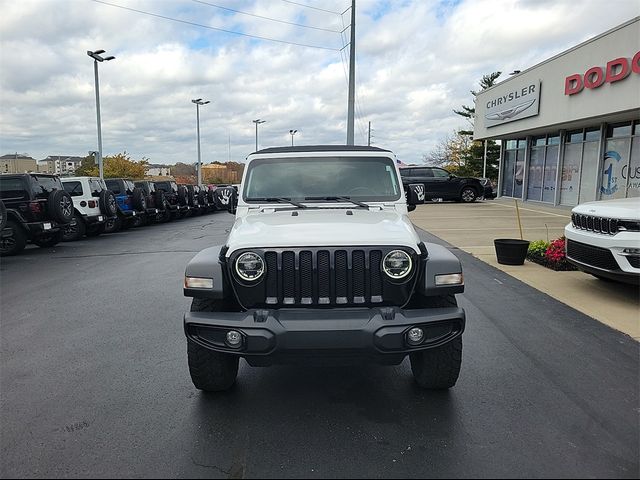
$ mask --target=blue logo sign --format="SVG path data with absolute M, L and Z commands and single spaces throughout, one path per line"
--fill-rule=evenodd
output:
M 621 161 L 621 157 L 619 153 L 615 151 L 608 151 L 605 153 L 604 164 L 605 169 L 602 173 L 607 175 L 607 183 L 605 187 L 604 183 L 601 187 L 601 193 L 605 195 L 613 195 L 618 189 L 617 176 L 613 177 L 614 164 Z

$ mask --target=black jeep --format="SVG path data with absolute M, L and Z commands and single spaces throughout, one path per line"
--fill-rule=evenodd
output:
M 0 254 L 4 256 L 13 255 L 23 250 L 29 241 L 41 247 L 52 247 L 62 240 L 62 227 L 70 223 L 73 217 L 74 206 L 71 197 L 64 189 L 58 176 L 41 174 L 1 174 L 0 179 L 0 196 L 6 208 L 6 226 L 0 242 Z
M 185 216 L 189 209 L 187 203 L 187 194 L 186 189 L 182 186 L 178 186 L 176 182 L 172 180 L 166 180 L 164 181 L 160 181 L 154 182 L 157 190 L 163 191 L 168 204 L 167 205 L 168 210 L 172 218 L 180 218 Z
M 165 222 L 171 219 L 168 208 L 168 202 L 165 193 L 162 189 L 158 189 L 153 181 L 144 180 L 134 182 L 135 186 L 143 191 L 146 199 L 147 205 L 146 211 L 149 220 L 160 222 Z
M 403 186 L 406 192 L 409 184 L 423 184 L 425 200 L 450 200 L 468 203 L 474 202 L 476 199 L 491 195 L 492 188 L 486 188 L 479 179 L 471 177 L 460 177 L 453 174 L 444 169 L 436 167 L 421 166 L 419 167 L 406 167 L 400 169 Z

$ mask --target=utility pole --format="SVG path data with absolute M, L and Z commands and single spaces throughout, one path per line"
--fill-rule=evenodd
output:
M 255 122 L 255 151 L 258 151 L 258 125 L 266 122 L 265 120 L 257 119 L 252 121 L 254 124 Z
M 99 87 L 98 66 L 98 62 L 110 61 L 116 58 L 114 56 L 102 57 L 101 55 L 105 53 L 105 50 L 100 49 L 95 51 L 87 51 L 87 55 L 94 59 L 94 73 L 95 87 L 96 101 L 97 123 L 98 145 L 98 155 L 99 175 L 102 180 L 104 177 L 102 153 L 102 138 L 101 127 L 100 104 Z
M 355 106 L 355 6 L 356 0 L 352 0 L 351 11 L 350 47 L 349 79 L 348 94 L 348 108 L 347 131 L 347 145 L 354 145 L 354 124 L 355 118 L 354 114 Z
M 198 99 L 192 99 L 192 103 L 196 104 L 197 116 L 197 150 L 198 156 L 197 179 L 197 183 L 200 187 L 202 183 L 201 166 L 201 155 L 200 140 L 199 111 L 199 107 L 207 104 L 211 101 L 203 101 L 201 97 Z
M 367 145 L 370 146 L 371 144 L 371 121 L 369 121 L 368 124 L 368 141 Z
M 487 158 L 487 141 L 485 138 L 484 143 L 484 148 L 483 167 L 483 178 L 486 178 L 486 174 Z

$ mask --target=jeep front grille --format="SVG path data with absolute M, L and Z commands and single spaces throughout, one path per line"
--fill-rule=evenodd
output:
M 619 219 L 614 218 L 590 216 L 581 214 L 573 213 L 571 217 L 572 223 L 573 226 L 578 229 L 609 235 L 615 235 L 619 230 Z
M 233 274 L 234 288 L 239 301 L 245 308 L 264 307 L 343 307 L 377 305 L 392 305 L 403 306 L 408 301 L 415 282 L 418 260 L 418 256 L 413 252 L 401 247 L 350 247 L 326 249 L 320 247 L 316 249 L 278 249 L 268 250 L 250 249 L 263 257 L 266 268 L 265 277 L 253 286 L 241 281 Z M 382 258 L 389 252 L 399 248 L 404 250 L 412 256 L 413 264 L 413 271 L 402 283 L 391 281 L 381 270 Z M 243 251 L 234 253 L 229 260 L 231 267 L 239 256 Z

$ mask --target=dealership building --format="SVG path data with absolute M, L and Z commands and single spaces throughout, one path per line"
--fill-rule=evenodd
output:
M 474 138 L 501 140 L 501 149 L 498 188 L 498 196 L 569 207 L 588 201 L 640 196 L 640 16 L 625 23 L 517 74 L 477 95 Z

